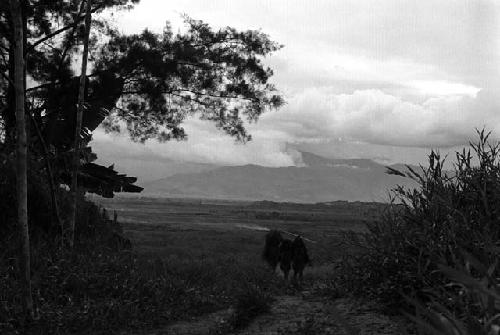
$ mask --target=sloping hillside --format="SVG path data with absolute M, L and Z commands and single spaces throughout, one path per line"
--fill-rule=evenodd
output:
M 275 168 L 253 165 L 222 167 L 198 173 L 178 174 L 146 184 L 144 194 L 171 197 L 192 197 L 226 199 L 288 201 L 308 203 L 339 200 L 360 201 L 386 201 L 388 197 L 388 190 L 394 188 L 397 184 L 414 185 L 411 181 L 405 178 L 386 174 L 386 167 L 368 159 L 330 159 L 309 153 L 302 153 L 304 166 L 298 167 L 283 167 Z

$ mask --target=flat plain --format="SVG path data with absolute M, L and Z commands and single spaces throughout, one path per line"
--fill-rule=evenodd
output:
M 135 251 L 148 254 L 194 258 L 216 257 L 229 255 L 251 257 L 259 260 L 267 229 L 277 229 L 285 232 L 284 237 L 294 238 L 286 232 L 304 236 L 315 265 L 320 265 L 331 262 L 339 258 L 345 250 L 341 245 L 341 233 L 349 230 L 360 232 L 366 228 L 366 223 L 378 219 L 386 207 L 384 204 L 340 201 L 314 204 L 281 203 L 265 201 L 253 202 L 196 199 L 131 198 L 117 198 L 113 199 L 99 199 L 98 202 L 107 209 L 110 216 L 116 211 L 126 236 L 131 239 Z
M 133 243 L 133 250 L 143 262 L 154 262 L 159 259 L 166 272 L 185 282 L 185 291 L 182 296 L 199 295 L 198 301 L 204 302 L 183 310 L 183 314 L 176 317 L 177 321 L 158 328 L 125 334 L 301 334 L 305 333 L 324 334 L 403 334 L 400 323 L 343 296 L 338 296 L 335 290 L 336 264 L 345 254 L 357 251 L 343 244 L 342 234 L 347 231 L 364 232 L 367 223 L 379 219 L 387 204 L 338 201 L 314 204 L 280 203 L 267 201 L 253 202 L 198 199 L 136 198 L 116 198 L 112 199 L 94 199 L 106 209 L 111 218 L 116 213 L 125 235 Z M 272 272 L 261 258 L 265 235 L 269 229 L 279 229 L 285 237 L 293 238 L 293 234 L 304 236 L 312 261 L 311 266 L 306 268 L 302 285 L 298 287 L 284 281 L 280 271 Z M 270 298 L 270 306 L 239 328 L 225 328 L 242 298 L 250 304 L 260 304 L 258 297 Z

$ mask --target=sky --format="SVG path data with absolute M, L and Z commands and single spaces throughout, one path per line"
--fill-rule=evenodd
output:
M 150 140 L 145 145 L 132 143 L 125 135 L 110 135 L 99 129 L 94 135 L 93 148 L 97 153 L 106 152 L 107 160 L 116 163 L 123 171 L 144 161 L 161 163 L 169 160 L 227 165 L 256 164 L 275 167 L 297 165 L 301 162 L 299 151 L 308 151 L 334 158 L 370 158 L 386 164 L 399 162 L 411 164 L 423 163 L 432 147 L 445 154 L 460 148 L 475 138 L 475 128 L 486 128 L 492 131 L 494 139 L 500 139 L 500 3 L 493 0 L 456 1 L 356 0 L 210 0 L 144 0 L 131 11 L 113 14 L 113 20 L 123 33 L 136 33 L 146 28 L 160 32 L 168 20 L 175 30 L 182 29 L 181 14 L 185 13 L 195 19 L 200 19 L 215 27 L 231 26 L 241 30 L 260 29 L 285 47 L 264 60 L 276 73 L 272 79 L 288 103 L 279 110 L 265 113 L 258 122 L 248 127 L 254 140 L 246 145 L 239 144 L 207 122 L 193 118 L 186 121 L 187 141 L 162 143 Z

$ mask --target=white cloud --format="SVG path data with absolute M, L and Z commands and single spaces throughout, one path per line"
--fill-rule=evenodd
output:
M 254 141 L 244 144 L 238 143 L 232 138 L 224 134 L 209 122 L 191 118 L 185 122 L 184 127 L 189 136 L 187 141 L 170 141 L 162 144 L 152 139 L 144 144 L 131 143 L 126 134 L 106 134 L 101 128 L 95 132 L 93 145 L 97 152 L 106 152 L 107 156 L 111 155 L 119 159 L 135 157 L 139 159 L 153 159 L 160 161 L 164 159 L 200 163 L 206 163 L 220 165 L 239 165 L 254 164 L 273 167 L 284 166 L 293 166 L 300 160 L 300 156 L 296 151 L 287 148 L 285 134 L 278 132 L 270 132 L 257 137 Z M 108 151 L 104 148 L 114 148 Z
M 466 95 L 475 98 L 481 89 L 473 86 L 460 83 L 456 83 L 447 81 L 439 80 L 416 80 L 408 82 L 408 85 L 418 90 L 421 94 L 428 95 L 439 95 L 441 96 L 446 95 L 450 96 L 457 95 Z
M 410 102 L 378 90 L 362 90 L 349 94 L 332 94 L 325 88 L 307 90 L 293 98 L 285 109 L 276 113 L 267 114 L 262 118 L 260 126 L 264 129 L 271 128 L 277 129 L 286 134 L 290 142 L 321 141 L 344 140 L 396 146 L 421 147 L 447 147 L 466 143 L 474 136 L 475 128 L 486 126 L 495 127 L 500 121 L 495 112 L 496 104 L 491 104 L 487 92 L 480 92 L 476 99 L 468 95 L 445 95 L 429 98 L 420 103 Z

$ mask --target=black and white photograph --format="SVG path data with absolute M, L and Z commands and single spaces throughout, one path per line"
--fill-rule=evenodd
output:
M 500 0 L 0 0 L 0 335 L 77 334 L 156 335 L 500 335 Z

